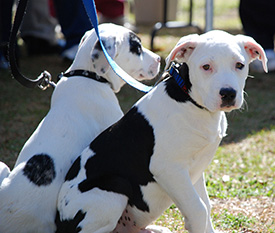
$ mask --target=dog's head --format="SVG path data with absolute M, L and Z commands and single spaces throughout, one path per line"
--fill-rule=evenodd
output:
M 186 62 L 189 68 L 189 75 L 192 85 L 190 95 L 196 102 L 213 112 L 218 111 L 229 111 L 240 108 L 243 103 L 243 95 L 245 83 L 248 73 L 249 63 L 256 59 L 261 61 L 264 69 L 267 73 L 267 60 L 263 48 L 250 37 L 241 35 L 234 36 L 222 31 L 213 31 L 200 35 L 194 34 L 181 38 L 178 43 L 166 59 L 166 68 L 168 68 L 170 63 L 174 60 L 180 62 Z
M 100 24 L 99 30 L 102 41 L 108 53 L 121 68 L 134 78 L 140 80 L 153 79 L 158 74 L 160 66 L 160 57 L 142 46 L 141 41 L 137 35 L 124 27 L 112 24 Z M 82 69 L 86 69 L 93 71 L 107 79 L 111 84 L 115 92 L 119 91 L 121 87 L 124 83 L 112 70 L 104 55 L 100 44 L 93 29 L 84 35 L 80 43 L 78 52 L 73 65 L 76 66 L 81 66 Z

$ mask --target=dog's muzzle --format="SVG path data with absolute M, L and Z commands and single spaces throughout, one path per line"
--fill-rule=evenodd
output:
M 222 103 L 221 102 L 221 107 L 230 107 L 235 105 L 235 101 L 237 92 L 232 88 L 222 88 L 219 93 L 221 97 Z

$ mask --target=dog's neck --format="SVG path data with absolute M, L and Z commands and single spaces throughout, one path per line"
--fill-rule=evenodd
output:
M 85 71 L 89 74 L 94 73 L 90 76 L 101 77 L 98 79 L 102 80 L 105 79 L 107 84 L 108 82 L 115 93 L 119 92 L 121 88 L 125 83 L 125 82 L 114 73 L 112 69 L 111 69 L 103 75 L 100 76 L 96 74 L 96 72 L 90 67 L 86 67 L 82 65 L 78 65 L 74 62 L 65 73 L 60 75 L 62 78 L 62 75 L 66 76 L 65 74 L 75 73 L 76 76 L 80 76 L 87 77 L 91 75 L 86 76 L 79 73 L 81 73 Z M 81 72 L 76 72 L 74 71 L 79 71 L 77 70 L 81 70 Z M 95 80 L 99 81 L 96 77 Z
M 195 105 L 197 107 L 203 110 L 207 110 L 207 109 L 196 102 L 190 95 L 190 93 L 192 85 L 189 78 L 189 69 L 186 63 L 180 64 L 182 65 L 173 63 L 172 64 L 166 76 L 171 76 L 170 80 L 167 80 L 166 85 L 166 90 L 169 96 L 179 102 L 184 102 L 189 101 Z
M 81 76 L 87 78 L 92 79 L 99 82 L 105 83 L 109 83 L 108 80 L 107 80 L 101 76 L 98 75 L 94 72 L 93 72 L 86 70 L 79 69 L 75 70 L 72 70 L 68 72 L 64 73 L 61 73 L 58 77 L 59 79 L 63 77 L 64 76 L 70 78 L 68 77 Z

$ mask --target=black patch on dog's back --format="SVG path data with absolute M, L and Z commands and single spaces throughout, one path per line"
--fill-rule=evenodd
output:
M 60 219 L 60 215 L 58 211 L 57 210 L 56 216 L 55 223 L 57 227 L 56 233 L 77 233 L 81 231 L 82 229 L 78 225 L 85 217 L 86 213 L 84 213 L 80 210 L 79 210 L 72 220 L 67 220 L 61 221 Z
M 84 192 L 93 189 L 94 187 L 98 187 L 103 190 L 116 192 L 125 195 L 129 198 L 129 204 L 143 211 L 149 211 L 149 208 L 143 199 L 140 185 L 146 185 L 150 182 L 154 182 L 155 181 L 149 169 L 150 160 L 153 152 L 155 142 L 153 128 L 140 112 L 139 114 L 137 107 L 133 107 L 121 120 L 106 130 L 93 141 L 90 145 L 91 150 L 95 153 L 94 156 L 88 159 L 85 165 L 87 179 L 80 183 L 78 187 L 81 192 Z
M 192 86 L 192 85 L 189 78 L 189 69 L 186 63 L 184 63 L 180 66 L 179 71 L 179 73 L 182 78 L 184 79 L 186 87 L 187 93 L 186 93 L 180 88 L 176 82 L 172 77 L 168 79 L 165 81 L 166 87 L 166 91 L 167 93 L 170 97 L 178 102 L 185 102 L 190 100 L 190 96 L 187 94 L 190 90 Z
M 75 179 L 73 178 L 77 177 L 78 174 L 80 170 L 80 159 L 81 161 L 80 155 L 74 162 L 70 169 L 69 170 L 65 178 L 65 181 L 69 181 Z
M 29 159 L 25 166 L 23 170 L 23 174 L 32 182 L 36 185 L 39 186 L 43 185 L 44 186 L 51 184 L 51 183 L 54 179 L 56 175 L 54 163 L 52 159 L 49 155 L 45 154 L 37 154 L 39 155 L 35 155 Z
M 141 41 L 139 37 L 135 34 L 131 32 L 129 32 L 129 38 L 130 52 L 139 56 L 140 55 L 141 55 L 142 50 Z

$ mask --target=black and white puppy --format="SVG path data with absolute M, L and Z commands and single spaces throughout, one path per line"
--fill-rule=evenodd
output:
M 224 113 L 241 107 L 243 100 L 243 90 L 248 72 L 248 64 L 256 58 L 260 59 L 266 69 L 266 57 L 262 48 L 252 38 L 244 36 L 234 36 L 221 31 L 213 31 L 200 36 L 194 35 L 183 37 L 172 51 L 166 61 L 168 65 L 173 60 L 183 63 L 179 69 L 180 75 L 185 83 L 171 77 L 162 82 L 140 100 L 133 107 L 122 119 L 99 135 L 81 154 L 76 160 L 66 176 L 66 180 L 61 189 L 58 200 L 57 225 L 57 232 L 114 233 L 142 233 L 151 231 L 145 227 L 156 219 L 174 202 L 185 218 L 185 226 L 188 231 L 194 233 L 214 232 L 210 217 L 210 204 L 205 185 L 203 173 L 207 166 L 211 161 L 222 138 L 226 134 L 227 122 Z
M 55 216 L 58 193 L 67 172 L 75 159 L 89 143 L 102 131 L 121 118 L 123 114 L 114 92 L 118 92 L 124 83 L 111 69 L 103 53 L 94 30 L 90 30 L 84 35 L 79 47 L 75 60 L 67 71 L 65 76 L 59 81 L 53 93 L 49 112 L 26 143 L 20 153 L 13 170 L 9 173 L 9 168 L 0 162 L 0 232 L 23 233 L 53 233 L 55 229 Z M 101 37 L 110 56 L 131 76 L 139 80 L 154 78 L 158 74 L 160 63 L 160 57 L 143 47 L 139 38 L 131 31 L 123 27 L 110 24 L 99 25 Z

